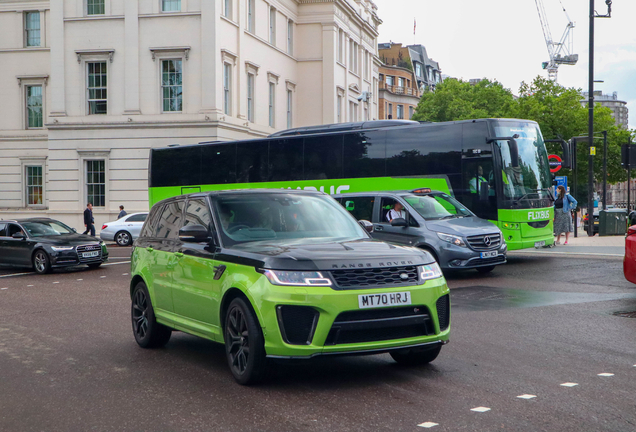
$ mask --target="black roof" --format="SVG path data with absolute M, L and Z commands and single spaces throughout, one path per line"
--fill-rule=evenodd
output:
M 51 218 L 41 217 L 33 217 L 35 218 L 30 218 L 10 219 L 4 220 L 0 219 L 0 222 L 13 222 L 17 223 L 32 222 L 51 222 L 49 221 L 58 222 L 60 221 Z
M 302 127 L 284 130 L 270 135 L 268 137 L 278 137 L 298 135 L 305 135 L 318 133 L 335 132 L 351 130 L 356 130 L 402 126 L 411 126 L 419 124 L 419 122 L 408 120 L 374 120 L 376 121 L 354 122 L 340 123 Z

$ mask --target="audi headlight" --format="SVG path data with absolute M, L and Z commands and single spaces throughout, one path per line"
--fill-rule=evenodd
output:
M 308 271 L 310 272 L 296 271 L 265 270 L 264 273 L 272 285 L 295 286 L 331 286 L 333 282 L 328 278 L 323 276 L 322 272 Z
M 466 245 L 462 238 L 458 236 L 446 234 L 438 232 L 437 234 L 440 239 L 449 243 L 462 247 L 466 247 Z
M 53 246 L 50 248 L 54 251 L 67 251 L 72 250 L 75 248 L 72 246 Z
M 424 281 L 437 278 L 442 277 L 442 271 L 437 263 L 434 263 L 425 265 L 418 267 L 420 275 L 421 280 Z

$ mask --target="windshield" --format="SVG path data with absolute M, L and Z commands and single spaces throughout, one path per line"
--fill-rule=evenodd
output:
M 430 220 L 449 219 L 459 217 L 470 217 L 474 215 L 463 205 L 453 198 L 446 194 L 438 194 L 434 195 L 420 196 L 412 195 L 403 197 L 411 207 L 421 216 L 426 220 Z
M 366 233 L 349 213 L 332 198 L 325 196 L 303 196 L 292 194 L 268 193 L 256 193 L 252 194 L 241 194 L 234 196 L 221 196 L 216 199 L 214 205 L 221 224 L 221 235 L 226 246 L 248 242 L 268 240 L 276 243 L 296 239 L 302 239 L 312 241 L 341 241 L 368 238 Z
M 541 132 L 537 125 L 523 122 L 502 122 L 495 125 L 495 135 L 499 137 L 511 137 L 518 134 L 517 142 L 519 158 L 518 166 L 513 168 L 508 141 L 497 141 L 502 159 L 501 174 L 502 178 L 504 199 L 511 199 L 518 200 L 525 199 L 550 198 L 551 178 L 547 153 Z
M 33 237 L 48 236 L 54 236 L 74 233 L 74 231 L 69 227 L 60 222 L 56 221 L 31 221 L 22 223 L 22 225 L 29 235 Z

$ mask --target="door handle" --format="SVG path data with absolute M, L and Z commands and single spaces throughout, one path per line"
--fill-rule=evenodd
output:
M 375 231 L 383 231 L 383 226 L 379 225 L 376 225 L 374 228 Z
M 176 252 L 175 255 L 176 257 L 180 258 L 184 256 L 184 253 L 180 252 Z
M 146 247 L 146 250 L 149 252 L 153 252 L 154 250 L 154 248 L 150 247 Z

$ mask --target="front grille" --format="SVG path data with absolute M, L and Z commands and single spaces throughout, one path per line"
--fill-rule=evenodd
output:
M 482 235 L 471 236 L 467 237 L 468 244 L 472 249 L 477 250 L 491 250 L 499 248 L 501 241 L 501 237 L 499 233 L 494 234 Z
M 396 308 L 350 311 L 339 314 L 331 328 L 324 345 L 333 345 L 381 341 L 407 338 L 431 335 L 435 334 L 433 323 L 425 306 L 409 306 Z
M 310 344 L 318 321 L 318 311 L 309 306 L 292 306 L 286 305 L 277 307 L 278 320 L 282 335 L 285 342 L 294 345 L 306 345 Z
M 442 297 L 437 300 L 436 305 L 437 312 L 440 329 L 440 331 L 444 331 L 448 328 L 450 320 L 450 305 L 449 296 L 448 294 Z
M 477 258 L 470 260 L 469 259 L 468 265 L 480 265 L 497 264 L 505 262 L 506 259 L 504 255 L 498 255 L 497 257 L 485 258 L 483 259 Z
M 406 285 L 417 285 L 419 281 L 417 266 L 404 266 L 400 267 L 374 268 L 335 270 L 331 271 L 331 274 L 338 287 L 342 289 L 395 286 Z
M 91 244 L 87 245 L 83 245 L 77 246 L 76 250 L 78 255 L 79 263 L 88 263 L 97 262 L 102 260 L 102 247 L 98 244 Z M 98 255 L 94 257 L 84 257 L 81 255 L 85 252 L 93 252 L 98 251 Z

